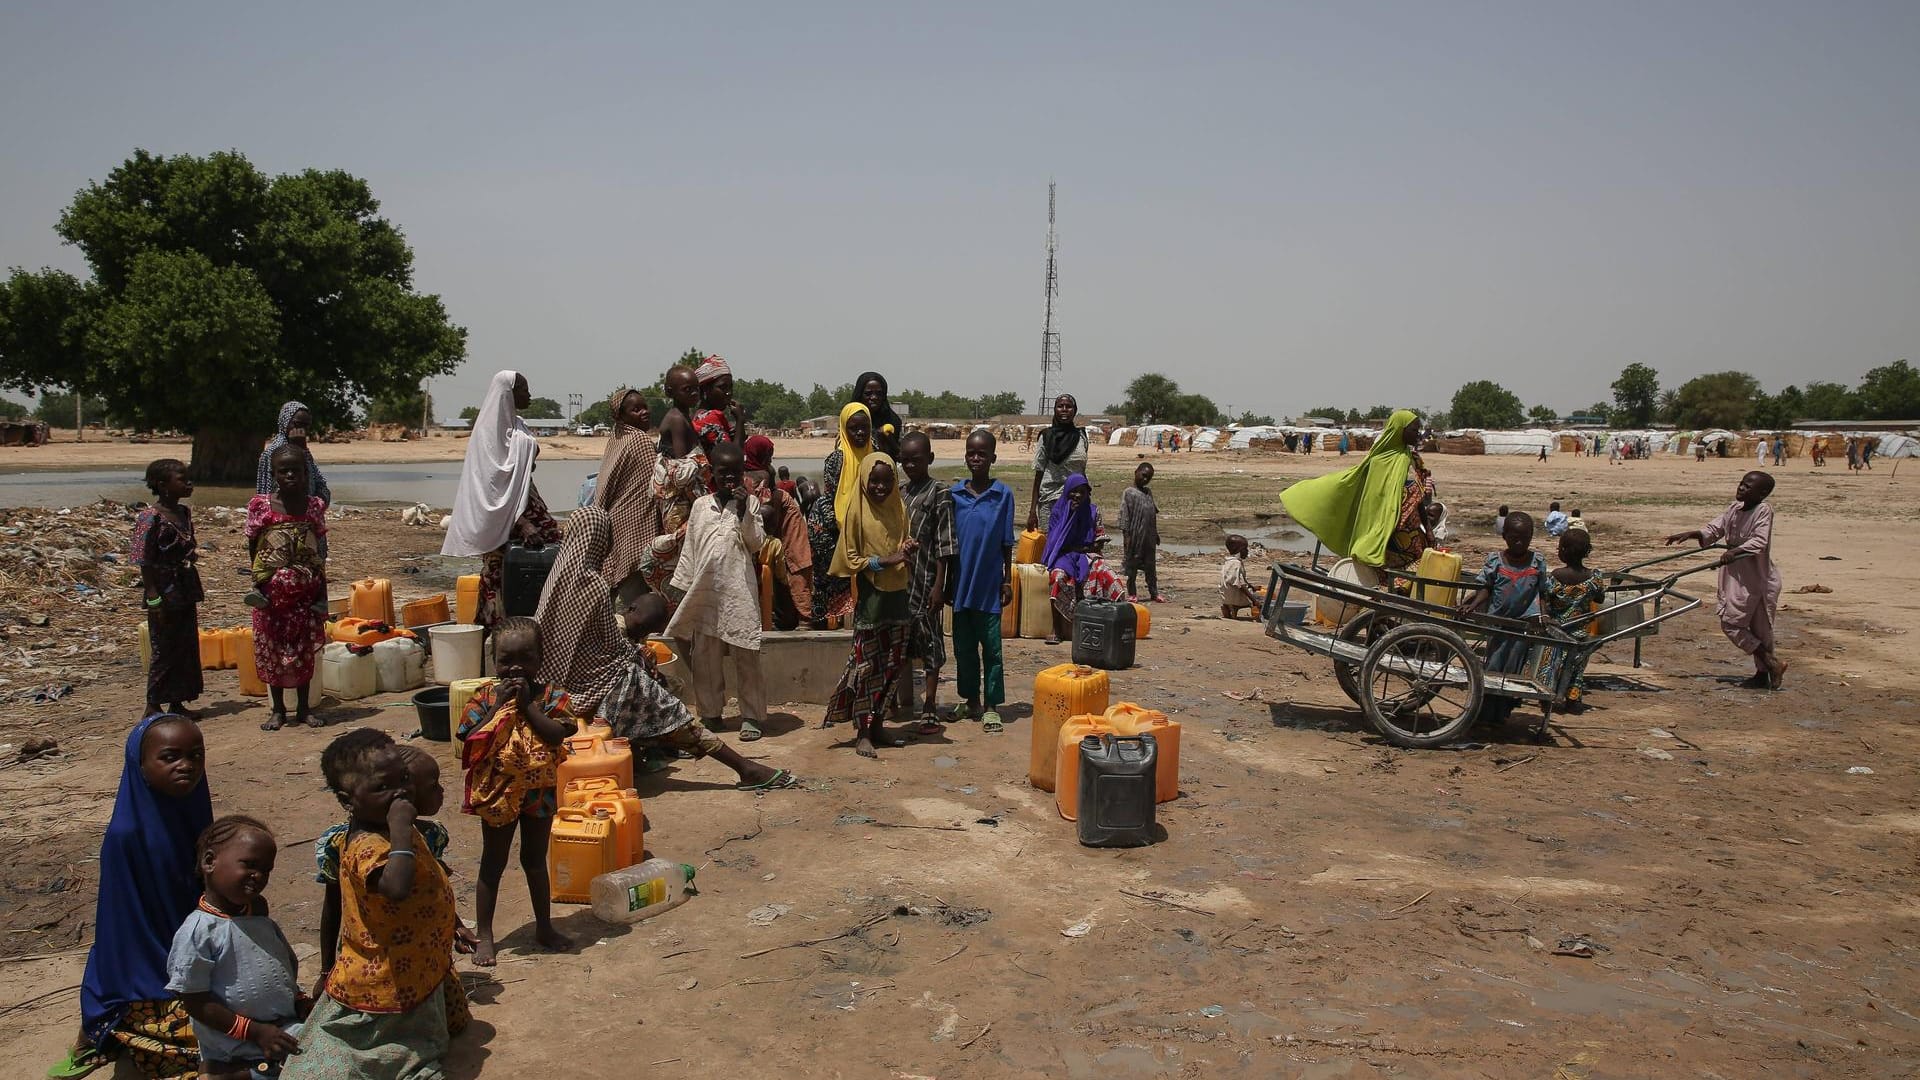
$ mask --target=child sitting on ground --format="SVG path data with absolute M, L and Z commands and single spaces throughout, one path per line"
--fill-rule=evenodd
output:
M 179 995 L 199 1044 L 202 1080 L 246 1080 L 253 1075 L 277 1076 L 280 1063 L 298 1051 L 299 1022 L 313 1005 L 298 989 L 298 963 L 290 943 L 269 915 L 262 895 L 274 868 L 277 846 L 268 828 L 251 817 L 232 815 L 216 820 L 198 839 L 198 872 L 205 886 L 202 898 L 176 932 L 168 959 L 168 990 Z
M 347 1076 L 437 1077 L 448 1046 L 445 982 L 455 916 L 452 888 L 437 859 L 417 857 L 426 840 L 419 832 L 405 756 L 392 746 L 380 746 L 364 739 L 336 759 L 337 794 L 352 816 L 337 862 L 341 904 L 338 958 L 326 978 L 323 994 L 307 1019 L 298 1055 L 290 1060 L 283 1075 L 288 1080 L 327 1080 Z
M 304 450 L 290 443 L 275 450 L 270 459 L 277 490 L 271 494 L 255 494 L 248 503 L 246 528 L 254 589 L 244 600 L 255 609 L 252 616 L 256 665 L 259 676 L 271 688 L 272 710 L 263 730 L 277 730 L 288 721 L 283 689 L 296 689 L 296 721 L 317 727 L 323 723 L 309 712 L 309 692 L 316 654 L 324 643 L 324 619 L 328 612 L 327 587 L 319 544 L 326 531 L 324 501 L 308 491 L 309 469 Z
M 557 809 L 557 765 L 565 757 L 564 741 L 577 731 L 565 689 L 537 681 L 543 658 L 539 623 L 529 617 L 510 617 L 499 623 L 494 640 L 497 679 L 474 693 L 458 725 L 466 778 L 462 811 L 481 818 L 483 846 L 476 892 L 477 966 L 490 967 L 496 963 L 493 921 L 498 889 L 517 830 L 520 840 L 520 863 L 527 879 L 539 946 L 556 952 L 571 944 L 552 924 L 547 856 L 552 821 Z
M 798 778 L 785 769 L 775 769 L 746 759 L 698 722 L 680 700 L 663 685 L 648 638 L 663 631 L 670 617 L 666 602 L 659 594 L 645 593 L 631 599 L 622 615 L 625 636 L 634 646 L 627 668 L 618 676 L 599 707 L 598 717 L 607 723 L 615 736 L 630 739 L 634 751 L 681 751 L 695 758 L 712 757 L 738 774 L 738 790 L 761 791 L 797 786 Z
M 1567 530 L 1588 530 L 1588 524 L 1584 521 L 1581 509 L 1574 507 L 1567 521 Z
M 1563 534 L 1568 527 L 1568 515 L 1562 511 L 1560 503 L 1556 501 L 1551 503 L 1544 525 L 1546 533 L 1550 536 L 1556 538 Z
M 439 765 L 432 755 L 416 746 L 398 747 L 407 764 L 411 799 L 419 816 L 415 824 L 431 856 L 450 874 L 445 857 L 450 837 L 445 827 L 432 818 L 445 803 Z M 339 862 L 351 824 L 350 820 L 327 828 L 316 841 L 317 881 L 324 886 L 320 947 L 322 984 L 337 955 L 341 910 L 341 897 L 338 874 Z M 343 781 L 343 763 L 364 750 L 380 750 L 396 745 L 385 731 L 363 727 L 333 740 L 321 757 L 322 773 L 329 787 L 338 791 Z M 458 979 L 449 956 L 447 980 L 445 984 L 449 1036 L 460 1035 L 470 1020 L 470 1009 L 463 985 Z M 456 915 L 453 928 L 455 952 L 472 952 L 476 938 Z
M 1244 536 L 1232 534 L 1226 538 L 1227 556 L 1222 565 L 1220 590 L 1222 619 L 1233 620 L 1238 609 L 1251 608 L 1250 617 L 1257 619 L 1264 601 L 1264 590 L 1251 584 L 1247 576 L 1245 563 L 1248 556 L 1248 543 Z

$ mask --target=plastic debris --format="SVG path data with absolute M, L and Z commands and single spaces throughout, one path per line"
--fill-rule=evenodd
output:
M 1062 935 L 1069 938 L 1079 938 L 1088 935 L 1095 925 L 1092 915 L 1072 925 L 1065 928 L 1061 931 Z
M 1863 766 L 1854 766 L 1849 768 L 1845 771 L 1851 775 L 1874 775 L 1874 770 L 1869 767 Z
M 776 903 L 758 907 L 747 913 L 746 919 L 751 925 L 762 926 L 769 925 L 791 910 L 790 905 Z

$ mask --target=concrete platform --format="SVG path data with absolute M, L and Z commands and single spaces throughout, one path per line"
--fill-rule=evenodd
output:
M 761 663 L 768 704 L 793 703 L 825 705 L 846 665 L 851 650 L 852 630 L 810 631 L 765 631 L 762 636 Z M 685 700 L 691 699 L 691 659 L 683 655 L 664 673 L 676 685 L 672 688 Z M 737 678 L 731 660 L 726 665 L 725 680 L 730 697 L 736 694 Z M 660 639 L 679 654 L 679 645 L 671 639 Z

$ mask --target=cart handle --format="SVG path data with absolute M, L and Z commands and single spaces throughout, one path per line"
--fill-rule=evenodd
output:
M 1698 554 L 1703 551 L 1723 549 L 1727 546 L 1723 542 L 1667 553 L 1651 559 L 1608 572 L 1609 575 L 1623 575 L 1642 568 Z

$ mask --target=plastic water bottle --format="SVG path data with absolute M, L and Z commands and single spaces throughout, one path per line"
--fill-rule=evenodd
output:
M 596 876 L 592 880 L 589 889 L 591 909 L 596 917 L 608 923 L 631 923 L 655 916 L 680 905 L 694 891 L 692 885 L 696 870 L 692 865 L 656 858 L 642 863 Z

